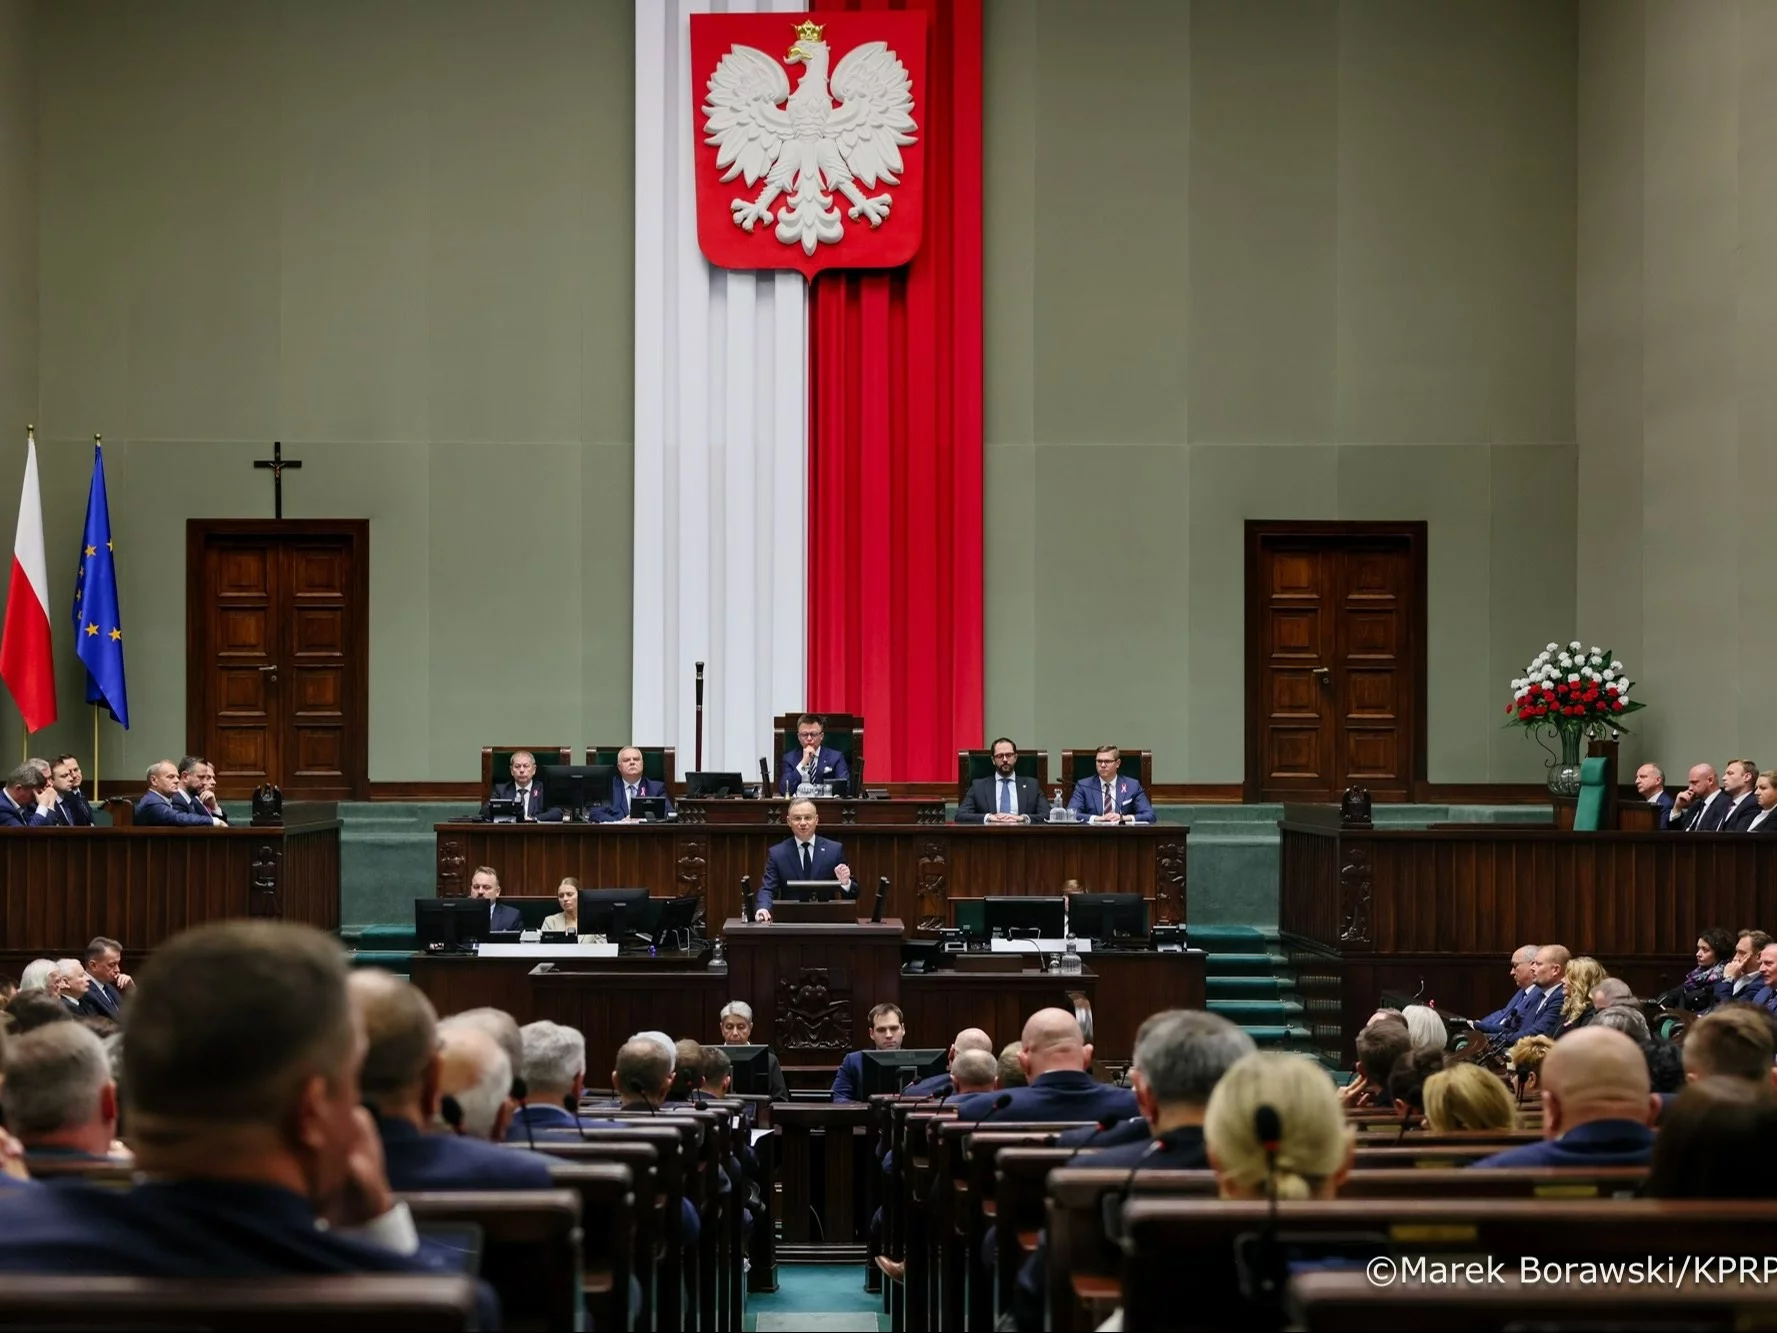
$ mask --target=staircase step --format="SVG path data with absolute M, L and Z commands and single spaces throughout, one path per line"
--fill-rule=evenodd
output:
M 1311 1047 L 1311 1035 L 1306 1029 L 1287 1025 L 1273 1024 L 1243 1025 L 1243 1029 L 1259 1047 L 1270 1049 L 1292 1049 L 1309 1051 Z
M 1206 1009 L 1244 1025 L 1253 1024 L 1281 1023 L 1301 1016 L 1305 1011 L 1301 1003 L 1294 1000 L 1272 999 L 1237 999 L 1221 1000 L 1206 1000 Z
M 1206 976 L 1211 977 L 1238 975 L 1249 976 L 1270 976 L 1287 967 L 1287 961 L 1279 954 L 1257 953 L 1208 952 L 1205 960 Z
M 1294 985 L 1290 978 L 1269 975 L 1261 976 L 1212 976 L 1206 977 L 1206 998 L 1211 1001 L 1262 1000 L 1294 999 Z
M 1192 946 L 1216 953 L 1241 954 L 1267 954 L 1276 936 L 1275 930 L 1265 931 L 1250 926 L 1218 925 L 1189 925 L 1188 938 Z

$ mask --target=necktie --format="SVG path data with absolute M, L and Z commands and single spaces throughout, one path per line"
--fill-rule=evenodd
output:
M 1004 814 L 1012 813 L 1010 778 L 1003 776 L 999 779 L 1000 789 L 998 812 Z
M 626 810 L 627 815 L 629 812 L 629 808 L 633 803 L 637 796 L 637 787 L 634 783 L 627 785 Z
M 801 850 L 803 879 L 808 880 L 813 879 L 812 870 L 812 843 L 801 843 Z
M 1115 806 L 1113 801 L 1111 785 L 1107 782 L 1103 786 L 1102 809 L 1103 813 L 1108 814 L 1115 812 Z

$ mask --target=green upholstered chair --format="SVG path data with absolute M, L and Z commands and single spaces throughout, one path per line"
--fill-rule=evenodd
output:
M 973 749 L 958 751 L 958 801 L 963 798 L 974 781 L 991 776 L 994 772 L 989 749 Z M 1020 749 L 1015 772 L 1019 776 L 1033 777 L 1043 791 L 1045 802 L 1051 795 L 1048 790 L 1048 755 L 1046 750 Z
M 822 718 L 824 733 L 822 746 L 842 753 L 855 782 L 864 753 L 864 716 L 847 713 L 819 713 L 815 709 L 781 714 L 773 720 L 772 774 L 774 791 L 781 789 L 783 781 L 783 754 L 797 747 L 797 723 L 805 713 Z
M 1580 789 L 1577 795 L 1573 827 L 1575 831 L 1598 831 L 1605 827 L 1609 762 L 1604 756 L 1590 756 L 1581 761 Z
M 1078 781 L 1096 776 L 1095 749 L 1067 749 L 1062 751 L 1060 777 L 1065 790 L 1065 798 L 1070 798 Z M 1152 801 L 1152 751 L 1144 749 L 1120 749 L 1119 775 L 1138 780 Z
M 661 746 L 636 746 L 642 751 L 644 762 L 643 774 L 646 778 L 664 782 L 670 792 L 676 792 L 676 748 Z M 616 766 L 618 753 L 625 745 L 588 746 L 585 763 Z
M 481 748 L 481 776 L 483 793 L 490 792 L 495 783 L 505 783 L 511 780 L 509 764 L 512 755 L 520 751 L 530 751 L 539 766 L 572 763 L 572 746 L 531 746 L 514 744 Z

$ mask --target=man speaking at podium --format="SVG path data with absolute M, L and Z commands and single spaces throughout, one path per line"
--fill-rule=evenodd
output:
M 838 881 L 843 896 L 855 899 L 858 892 L 849 867 L 845 864 L 842 844 L 816 836 L 818 813 L 813 801 L 799 798 L 789 805 L 787 817 L 793 836 L 770 848 L 760 890 L 756 900 L 754 920 L 769 923 L 775 894 L 784 884 L 794 881 Z

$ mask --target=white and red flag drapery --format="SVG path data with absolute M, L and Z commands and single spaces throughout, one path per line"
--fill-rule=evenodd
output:
M 25 471 L 18 515 L 3 626 L 0 630 L 0 674 L 20 710 L 27 732 L 36 732 L 54 723 L 57 716 L 42 508 L 34 439 L 28 435 Z

